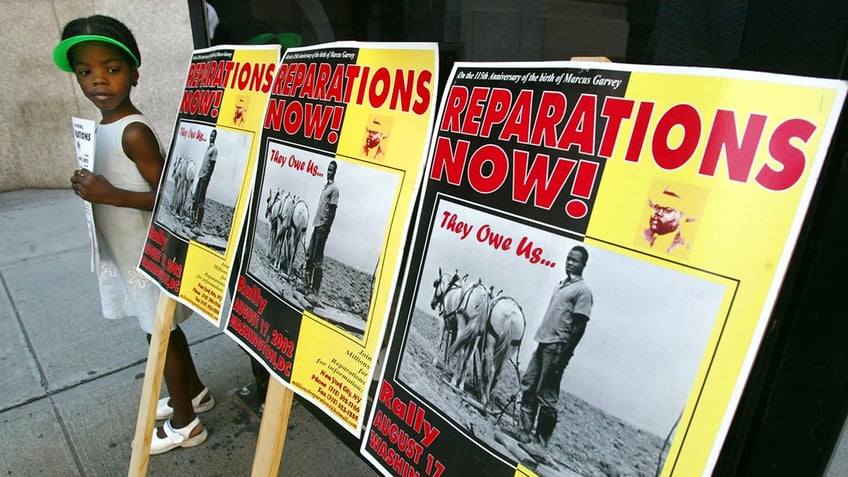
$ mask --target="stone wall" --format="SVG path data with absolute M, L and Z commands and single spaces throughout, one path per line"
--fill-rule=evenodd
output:
M 0 102 L 0 191 L 34 188 L 65 188 L 70 186 L 69 178 L 76 165 L 70 117 L 75 116 L 99 121 L 100 113 L 82 94 L 73 76 L 56 68 L 52 60 L 52 50 L 59 40 L 63 26 L 73 18 L 98 14 L 110 15 L 123 21 L 134 32 L 142 57 L 139 84 L 131 95 L 135 105 L 150 118 L 166 150 L 169 143 L 188 62 L 193 50 L 187 2 L 175 0 L 146 0 L 142 2 L 128 2 L 124 0 L 0 0 L 0 7 L 6 20 L 0 34 L 0 42 L 7 50 L 0 57 L 0 68 L 5 83 Z

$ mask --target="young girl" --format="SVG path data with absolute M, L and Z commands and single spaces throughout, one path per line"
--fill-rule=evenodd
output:
M 140 54 L 134 37 L 126 26 L 114 18 L 97 15 L 71 21 L 64 28 L 61 41 L 54 51 L 54 61 L 60 69 L 74 73 L 84 95 L 101 111 L 102 118 L 96 130 L 94 171 L 76 170 L 71 177 L 72 188 L 78 196 L 92 203 L 101 267 L 98 274 L 103 315 L 111 319 L 135 315 L 150 341 L 159 294 L 158 288 L 136 270 L 146 237 L 156 193 L 164 165 L 163 151 L 149 123 L 131 101 L 130 92 L 139 79 Z M 197 375 L 185 335 L 177 324 L 185 320 L 191 312 L 180 304 L 176 310 L 164 367 L 164 376 L 170 397 L 160 400 L 157 410 L 157 419 L 170 419 L 153 431 L 150 454 L 160 454 L 175 448 L 197 446 L 206 440 L 208 433 L 195 414 L 212 408 L 214 400 Z

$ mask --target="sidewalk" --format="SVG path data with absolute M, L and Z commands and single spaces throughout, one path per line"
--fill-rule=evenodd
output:
M 68 190 L 26 190 L 0 193 L 0 364 L 0 476 L 119 476 L 127 474 L 147 352 L 146 338 L 135 320 L 107 321 L 101 317 L 96 277 L 89 270 L 89 244 L 81 202 Z M 148 476 L 250 476 L 260 419 L 236 392 L 253 382 L 248 356 L 228 337 L 197 315 L 184 325 L 199 373 L 217 400 L 216 408 L 200 417 L 210 432 L 208 440 L 198 448 L 180 449 L 149 459 Z M 279 475 L 326 476 L 334 475 L 369 476 L 377 474 L 328 427 L 294 400 Z

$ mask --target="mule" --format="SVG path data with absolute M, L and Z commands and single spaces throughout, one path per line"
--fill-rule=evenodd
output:
M 457 308 L 456 317 L 457 330 L 455 339 L 449 350 L 449 357 L 454 359 L 451 382 L 454 387 L 464 390 L 468 374 L 470 369 L 468 365 L 473 362 L 479 343 L 479 339 L 485 329 L 488 312 L 490 297 L 488 289 L 478 280 L 462 292 Z
M 266 256 L 271 257 L 273 254 L 273 245 L 279 224 L 279 218 L 282 202 L 280 197 L 281 193 L 280 189 L 275 190 L 269 188 L 269 193 L 266 199 L 265 217 L 268 221 L 269 225 L 268 240 L 267 238 L 268 247 Z
M 173 199 L 171 205 L 174 212 L 178 217 L 185 215 L 191 188 L 193 182 L 196 174 L 194 161 L 184 156 L 178 156 L 177 161 L 172 171 L 172 177 L 174 184 L 174 188 Z
M 437 318 L 439 342 L 432 364 L 437 365 L 440 361 L 448 364 L 448 351 L 455 339 L 457 330 L 456 315 L 462 293 L 463 287 L 467 285 L 467 275 L 460 277 L 458 271 L 451 273 L 443 272 L 439 267 L 439 277 L 433 282 L 434 294 L 430 303 L 431 309 L 437 312 L 441 319 Z
M 266 256 L 271 259 L 271 265 L 279 271 L 280 255 L 280 243 L 286 219 L 284 209 L 286 201 L 289 196 L 288 192 L 284 194 L 280 188 L 275 191 L 270 189 L 266 202 L 265 216 L 269 221 L 268 246 Z
M 517 356 L 526 330 L 526 319 L 520 304 L 513 298 L 509 296 L 498 296 L 492 300 L 486 322 L 486 326 L 478 346 L 480 367 L 480 392 L 482 404 L 486 407 L 491 398 L 491 394 L 496 385 L 504 364 L 509 359 Z
M 469 282 L 466 275 L 460 277 L 459 272 L 447 273 L 440 269 L 438 278 L 433 282 L 434 292 L 430 305 L 441 316 L 438 349 L 433 361 L 434 366 L 442 359 L 451 374 L 451 384 L 463 391 L 470 375 L 478 392 L 483 408 L 487 407 L 505 362 L 517 355 L 526 330 L 526 319 L 520 304 L 511 296 L 501 295 L 503 290 L 494 291 L 494 287 L 486 288 L 481 281 Z M 444 345 L 444 355 L 440 353 Z
M 294 259 L 298 248 L 306 231 L 309 221 L 309 212 L 307 204 L 300 198 L 292 196 L 291 211 L 285 223 L 285 229 L 281 246 L 280 260 L 287 274 L 292 274 Z

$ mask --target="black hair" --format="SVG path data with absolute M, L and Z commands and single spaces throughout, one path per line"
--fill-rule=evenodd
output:
M 582 254 L 583 259 L 583 263 L 584 267 L 587 264 L 589 256 L 587 249 L 582 246 L 578 245 L 575 246 L 570 249 L 573 251 L 577 251 Z
M 86 35 L 98 35 L 110 38 L 119 42 L 126 46 L 135 57 L 134 59 L 125 53 L 122 49 L 121 52 L 126 58 L 129 64 L 135 66 L 140 66 L 141 62 L 141 56 L 135 39 L 131 31 L 123 23 L 116 19 L 108 16 L 100 15 L 87 16 L 75 19 L 66 24 L 62 32 L 61 41 L 75 36 Z M 73 64 L 71 53 L 73 48 L 68 51 L 68 63 Z

